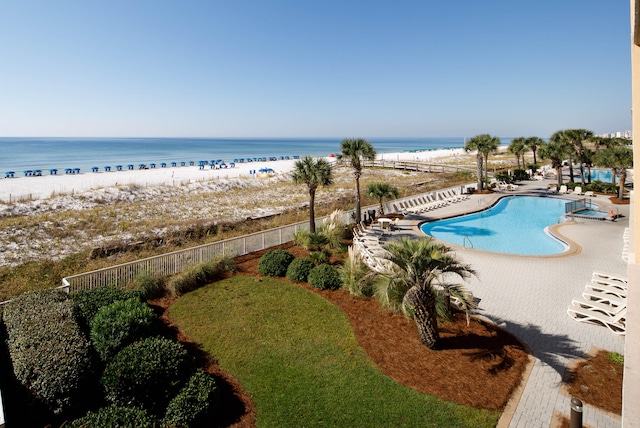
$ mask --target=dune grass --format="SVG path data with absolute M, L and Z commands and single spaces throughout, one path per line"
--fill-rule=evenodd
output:
M 358 345 L 346 316 L 333 304 L 304 289 L 278 279 L 236 276 L 210 285 L 180 297 L 170 309 L 170 315 L 180 328 L 218 361 L 223 370 L 237 378 L 253 398 L 257 411 L 257 425 L 261 427 L 303 426 L 400 427 L 494 427 L 501 413 L 476 409 L 447 402 L 402 386 L 386 376 L 370 361 Z

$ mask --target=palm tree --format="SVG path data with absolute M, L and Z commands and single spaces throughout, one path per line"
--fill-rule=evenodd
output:
M 583 142 L 590 140 L 593 136 L 593 132 L 585 129 L 570 129 L 564 131 L 568 143 L 572 148 L 579 162 L 580 168 L 581 182 L 583 186 L 585 184 L 584 163 L 585 163 L 584 154 L 584 147 Z M 574 182 L 572 167 L 570 163 L 570 170 L 571 182 Z
M 379 204 L 379 211 L 380 215 L 384 215 L 383 202 L 384 198 L 397 198 L 399 193 L 398 189 L 388 183 L 382 182 L 376 182 L 370 183 L 367 187 L 367 194 L 372 198 L 377 200 Z
M 524 164 L 524 153 L 526 153 L 527 148 L 526 141 L 524 137 L 520 137 L 512 140 L 508 147 L 508 151 L 516 156 L 517 161 L 518 169 L 520 169 L 520 162 L 521 156 L 523 159 L 523 166 Z
M 473 309 L 474 303 L 471 294 L 460 284 L 449 282 L 455 278 L 465 279 L 476 273 L 469 265 L 461 263 L 451 252 L 451 248 L 436 242 L 431 238 L 412 239 L 401 238 L 386 245 L 385 249 L 389 252 L 387 259 L 392 263 L 393 269 L 387 274 L 388 282 L 378 293 L 384 304 L 412 315 L 417 325 L 422 343 L 433 350 L 437 347 L 439 336 L 437 320 L 438 300 L 448 300 L 450 295 L 456 298 L 467 311 Z M 446 312 L 449 305 L 446 303 L 439 308 Z
M 598 151 L 595 157 L 595 165 L 612 169 L 612 184 L 615 184 L 615 176 L 617 176 L 619 181 L 619 199 L 623 199 L 625 183 L 628 169 L 633 167 L 633 150 L 626 146 L 615 146 Z
M 483 139 L 478 149 L 482 154 L 484 158 L 484 170 L 485 168 L 484 178 L 485 182 L 488 182 L 488 158 L 490 154 L 496 154 L 500 144 L 500 139 L 495 136 L 489 136 L 487 133 L 487 137 Z
M 478 191 L 483 191 L 483 159 L 482 154 L 479 148 L 482 142 L 486 137 L 491 137 L 487 134 L 481 134 L 473 137 L 469 140 L 465 142 L 464 150 L 468 152 L 472 151 L 476 151 L 477 178 L 477 187 Z
M 375 159 L 376 152 L 371 145 L 371 144 L 364 139 L 358 138 L 360 139 L 344 139 L 341 143 L 341 152 L 338 156 L 338 161 L 346 161 L 351 165 L 355 179 L 355 192 L 356 198 L 355 217 L 356 223 L 360 223 L 361 219 L 361 207 L 360 186 L 359 182 L 363 169 L 362 160 L 371 160 Z
M 308 188 L 310 200 L 309 204 L 310 216 L 310 229 L 311 233 L 315 233 L 315 212 L 314 208 L 316 191 L 319 186 L 327 186 L 333 184 L 332 167 L 325 159 L 320 158 L 316 159 L 310 156 L 306 156 L 296 162 L 292 174 L 293 182 L 297 184 L 306 184 Z
M 536 155 L 538 147 L 545 143 L 544 142 L 541 138 L 537 137 L 533 136 L 535 137 L 528 137 L 525 141 L 526 146 L 533 152 L 533 164 L 537 166 L 537 159 Z
M 563 184 L 562 177 L 562 165 L 565 158 L 571 149 L 562 139 L 558 138 L 556 139 L 552 136 L 549 143 L 542 144 L 539 149 L 540 151 L 541 158 L 550 160 L 553 168 L 556 170 L 558 187 Z

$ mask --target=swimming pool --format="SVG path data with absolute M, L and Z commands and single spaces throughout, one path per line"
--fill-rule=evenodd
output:
M 567 248 L 566 244 L 548 234 L 545 229 L 549 226 L 559 223 L 563 218 L 566 199 L 538 197 L 532 196 L 509 196 L 501 199 L 497 204 L 485 211 L 453 218 L 426 223 L 421 226 L 421 230 L 428 235 L 453 244 L 466 247 L 496 252 L 524 255 L 549 255 L 562 253 Z
M 595 169 L 591 169 L 590 177 L 592 181 L 598 180 L 607 183 L 611 183 L 612 179 L 612 174 L 611 170 Z M 587 171 L 585 171 L 585 178 L 588 178 L 589 175 Z M 618 181 L 617 176 L 615 180 L 616 184 Z M 579 171 L 578 176 L 579 178 Z

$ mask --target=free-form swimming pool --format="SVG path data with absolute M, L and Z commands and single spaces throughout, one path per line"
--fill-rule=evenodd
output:
M 466 247 L 490 251 L 523 255 L 549 255 L 561 253 L 567 248 L 566 244 L 548 234 L 546 228 L 561 221 L 564 216 L 565 199 L 528 196 L 512 196 L 503 198 L 494 206 L 484 211 L 454 218 L 426 223 L 420 227 L 423 232 L 440 240 Z

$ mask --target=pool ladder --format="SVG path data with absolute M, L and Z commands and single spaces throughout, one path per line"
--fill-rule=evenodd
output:
M 472 241 L 471 241 L 467 235 L 463 235 L 463 246 L 464 248 L 471 247 L 469 248 L 474 248 Z M 468 247 L 467 244 L 467 240 L 470 245 Z

